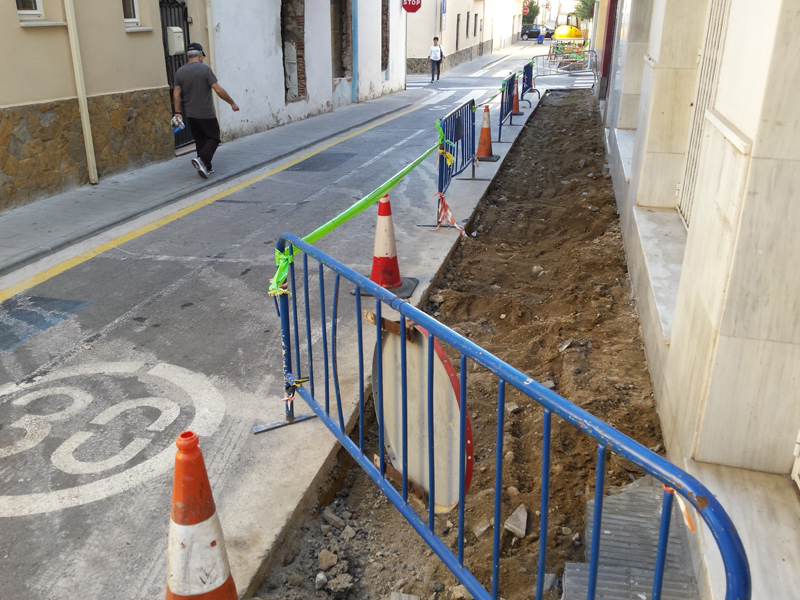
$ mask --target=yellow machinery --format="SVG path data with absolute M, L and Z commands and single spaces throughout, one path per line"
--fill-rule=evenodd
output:
M 579 19 L 575 13 L 569 13 L 567 16 L 567 23 L 563 25 L 558 25 L 555 29 L 553 36 L 556 39 L 579 39 L 583 37 L 581 32 Z

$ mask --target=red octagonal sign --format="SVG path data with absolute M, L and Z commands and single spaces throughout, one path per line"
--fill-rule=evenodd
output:
M 421 0 L 402 0 L 402 6 L 407 12 L 412 13 L 417 12 L 421 6 Z

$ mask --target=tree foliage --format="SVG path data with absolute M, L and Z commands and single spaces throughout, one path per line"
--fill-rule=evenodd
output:
M 591 19 L 593 16 L 594 4 L 594 0 L 578 0 L 580 1 L 576 4 L 575 11 L 577 15 L 580 19 L 587 20 Z
M 528 8 L 529 8 L 529 12 L 527 15 L 523 15 L 523 24 L 535 24 L 540 11 L 539 5 L 534 4 L 530 4 Z

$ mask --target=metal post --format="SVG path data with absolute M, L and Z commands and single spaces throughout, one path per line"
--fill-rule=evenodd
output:
M 598 443 L 596 475 L 595 492 L 595 503 L 593 519 L 593 526 L 591 546 L 591 551 L 590 568 L 587 600 L 594 600 L 596 592 L 597 582 L 597 576 L 599 565 L 599 551 L 602 515 L 606 458 L 606 448 Z
M 653 587 L 651 596 L 652 600 L 660 600 L 661 595 L 667 555 L 667 550 L 674 492 L 671 488 L 665 487 L 662 502 L 662 511 L 657 555 L 655 569 Z
M 503 456 L 503 439 L 505 408 L 505 381 L 500 378 L 498 389 L 497 421 L 496 444 L 495 450 L 496 458 L 495 482 L 494 493 L 494 527 L 492 577 L 492 598 L 496 600 L 499 598 L 500 539 L 500 533 L 503 528 L 501 522 L 502 486 Z
M 550 468 L 551 412 L 545 408 L 543 412 L 542 455 L 541 478 L 540 521 L 539 554 L 535 600 L 542 600 L 546 564 L 548 529 L 549 496 Z
M 429 508 L 429 529 L 433 533 L 435 523 L 434 519 L 435 497 L 435 458 L 434 454 L 435 450 L 434 431 L 434 402 L 433 391 L 434 387 L 433 383 L 434 373 L 434 346 L 435 340 L 430 330 L 427 336 L 428 344 L 427 367 L 428 376 L 427 383 L 428 451 L 429 487 L 429 496 L 428 500 Z

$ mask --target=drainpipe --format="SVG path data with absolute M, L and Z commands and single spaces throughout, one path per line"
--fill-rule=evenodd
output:
M 83 71 L 73 0 L 64 0 L 64 7 L 75 81 L 87 162 L 87 166 L 90 183 L 96 184 L 99 182 L 88 105 L 87 95 Z
M 608 80 L 610 72 L 614 41 L 614 37 L 617 13 L 617 0 L 610 0 L 608 5 L 605 36 L 601 69 L 601 79 Z M 606 85 L 606 93 L 604 97 L 608 98 L 608 85 Z
M 359 99 L 358 94 L 358 0 L 351 0 L 351 20 L 352 34 L 353 56 L 353 71 L 352 78 L 351 99 L 353 103 L 358 103 Z
M 209 65 L 216 73 L 215 50 L 215 45 L 213 19 L 211 0 L 206 0 L 206 28 L 208 36 L 208 42 L 207 46 L 208 52 L 207 56 Z M 216 114 L 220 116 L 219 105 L 219 99 L 216 93 L 212 93 L 212 98 Z

